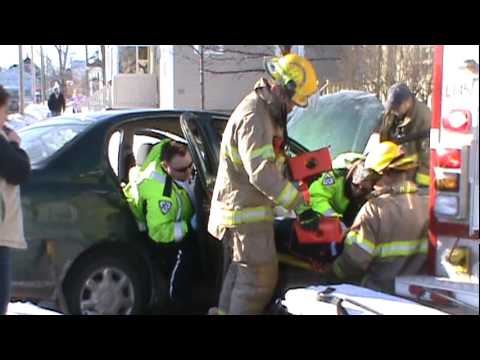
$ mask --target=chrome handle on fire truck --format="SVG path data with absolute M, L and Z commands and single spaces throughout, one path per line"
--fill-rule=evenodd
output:
M 473 136 L 472 143 L 470 148 L 469 169 L 470 169 L 469 176 L 470 199 L 469 232 L 470 236 L 474 235 L 474 233 L 479 231 L 479 186 L 479 130 L 478 125 L 473 128 Z

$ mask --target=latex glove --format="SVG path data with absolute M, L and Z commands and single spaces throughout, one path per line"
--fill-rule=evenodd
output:
M 300 205 L 296 212 L 301 226 L 306 229 L 311 231 L 319 229 L 318 228 L 320 216 L 310 207 L 305 205 L 304 206 Z
M 192 229 L 196 231 L 198 228 L 198 223 L 197 214 L 194 214 L 191 219 L 190 222 L 190 226 L 191 224 Z

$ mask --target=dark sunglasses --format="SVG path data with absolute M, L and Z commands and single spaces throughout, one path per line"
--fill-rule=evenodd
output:
M 190 164 L 185 167 L 177 169 L 172 167 L 172 171 L 173 170 L 176 172 L 180 173 L 184 173 L 186 172 L 193 167 L 193 160 Z

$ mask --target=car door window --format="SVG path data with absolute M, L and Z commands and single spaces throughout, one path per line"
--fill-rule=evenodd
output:
M 214 182 L 217 169 L 209 155 L 206 142 L 206 135 L 199 124 L 198 117 L 190 113 L 184 113 L 181 117 L 181 126 L 188 143 L 189 148 L 197 168 L 200 179 L 206 189 L 213 191 Z

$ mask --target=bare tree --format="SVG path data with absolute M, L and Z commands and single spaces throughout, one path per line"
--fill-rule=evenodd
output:
M 59 63 L 59 71 L 57 75 L 57 78 L 60 84 L 61 90 L 64 94 L 65 93 L 66 87 L 66 75 L 65 77 L 66 69 L 66 65 L 68 57 L 69 45 L 54 45 L 54 46 L 58 53 Z
M 265 70 L 263 64 L 263 59 L 282 54 L 286 54 L 292 50 L 292 45 L 269 45 L 241 46 L 228 45 L 224 46 L 220 45 L 185 45 L 190 51 L 180 51 L 178 52 L 183 59 L 199 67 L 200 79 L 200 93 L 202 108 L 204 108 L 206 94 L 205 89 L 207 79 L 206 75 L 213 76 L 220 76 L 229 75 L 239 79 L 246 75 L 254 73 L 262 74 Z M 338 60 L 341 58 L 335 56 L 325 57 L 317 57 L 309 58 L 310 61 L 315 62 Z
M 333 84 L 332 89 L 337 90 L 344 88 L 362 90 L 374 93 L 382 101 L 386 99 L 390 86 L 397 82 L 405 82 L 420 101 L 428 102 L 432 90 L 432 78 L 433 46 L 423 45 L 358 45 L 356 46 L 343 46 L 341 52 L 341 72 L 344 76 L 344 84 Z
M 258 51 L 253 51 L 234 48 L 230 46 L 226 47 L 222 46 L 220 51 L 218 45 L 186 45 L 192 49 L 193 53 L 199 57 L 199 61 L 203 63 L 204 67 L 203 72 L 217 75 L 251 73 L 254 72 L 263 72 L 264 70 L 259 61 L 254 61 L 260 66 L 250 67 L 245 67 L 244 64 L 250 60 L 256 60 L 261 59 L 264 57 L 270 57 L 275 55 L 275 51 L 274 46 L 258 46 Z M 218 66 L 227 63 L 233 67 L 231 68 L 217 70 Z M 189 60 L 195 60 L 191 57 L 184 57 Z
M 409 45 L 404 47 L 404 57 L 401 61 L 403 68 L 402 67 L 403 72 L 400 76 L 400 81 L 405 81 L 414 94 L 422 101 L 427 102 L 432 92 L 432 78 L 433 74 L 432 71 L 433 47 L 431 46 Z
M 232 75 L 239 76 L 250 73 L 262 73 L 264 70 L 262 64 L 262 58 L 275 55 L 275 48 L 272 46 L 256 46 L 255 51 L 231 46 L 207 45 L 186 45 L 191 51 L 187 53 L 192 55 L 186 55 L 182 53 L 182 58 L 189 62 L 198 64 L 200 83 L 200 88 L 201 108 L 205 110 L 205 75 Z
M 389 87 L 396 82 L 396 74 L 397 62 L 396 64 L 397 56 L 397 45 L 386 46 L 386 61 L 384 75 L 384 84 L 382 94 L 384 99 L 386 98 Z
M 200 57 L 200 46 L 203 51 L 204 71 L 206 73 L 217 75 L 253 73 L 262 73 L 265 71 L 263 67 L 263 58 L 268 58 L 277 55 L 276 51 L 278 47 L 281 53 L 286 53 L 291 50 L 291 45 L 257 45 L 255 51 L 251 50 L 246 50 L 235 48 L 231 46 L 223 47 L 219 56 L 218 45 L 187 45 L 196 55 Z M 328 61 L 332 60 L 335 61 L 341 59 L 338 57 L 315 57 L 308 59 L 313 62 Z M 220 65 L 229 63 L 230 69 Z M 255 63 L 255 66 L 245 66 L 246 63 L 249 64 Z M 191 57 L 183 57 L 186 59 L 196 61 Z M 217 69 L 222 66 L 222 70 Z
M 308 59 L 317 64 L 326 61 L 336 61 L 340 78 L 338 82 L 330 81 L 328 93 L 346 88 L 367 91 L 376 95 L 381 101 L 385 100 L 390 86 L 397 82 L 405 82 L 421 101 L 427 102 L 431 95 L 432 77 L 433 46 L 424 45 L 350 45 L 338 46 L 332 56 L 321 56 L 326 53 L 322 45 L 316 46 L 309 45 L 309 54 L 316 54 Z M 240 46 L 228 45 L 224 46 L 214 45 L 185 45 L 179 47 L 179 51 L 175 50 L 175 55 L 197 67 L 199 74 L 201 104 L 205 107 L 206 86 L 210 80 L 217 76 L 229 76 L 233 80 L 257 73 L 261 75 L 264 71 L 263 64 L 264 58 L 282 54 L 286 52 L 290 45 L 270 45 Z M 321 66 L 316 68 L 321 75 L 322 70 Z

